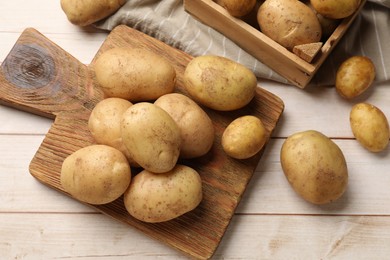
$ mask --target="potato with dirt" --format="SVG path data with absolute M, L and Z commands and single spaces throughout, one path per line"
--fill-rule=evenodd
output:
M 341 150 L 336 143 L 319 131 L 312 130 L 308 130 L 295 133 L 289 136 L 282 145 L 280 156 L 281 165 L 286 178 L 296 193 L 309 202 L 315 204 L 324 204 L 332 202 L 340 198 L 344 193 L 347 187 L 348 179 L 348 170 L 345 158 Z
M 132 102 L 152 101 L 165 94 L 173 92 L 176 82 L 176 71 L 169 61 L 163 57 L 149 50 L 139 48 L 123 47 L 115 47 L 102 53 L 95 59 L 94 66 L 97 81 L 104 93 L 106 97 L 116 97 L 126 99 Z
M 122 140 L 121 131 L 121 122 L 124 112 L 133 104 L 127 100 L 119 98 L 106 98 L 97 103 L 93 109 L 90 115 L 88 122 L 88 127 L 97 144 L 102 144 L 110 146 L 115 148 L 119 150 L 127 157 L 129 161 L 132 166 L 138 166 L 131 157 L 129 153 Z
M 254 98 L 257 85 L 257 79 L 254 73 L 243 65 L 230 59 L 221 56 L 211 55 L 204 55 L 193 58 L 187 65 L 183 76 L 184 86 L 188 92 L 190 97 L 196 102 L 206 107 L 220 111 L 230 111 L 242 108 L 248 104 Z
M 230 156 L 237 159 L 246 159 L 252 157 L 262 149 L 267 139 L 268 135 L 267 131 L 262 121 L 257 117 L 250 115 L 246 115 L 237 118 L 230 123 L 226 128 L 223 133 L 221 141 L 222 147 L 225 153 Z
M 310 2 L 314 9 L 320 14 L 326 17 L 334 19 L 340 19 L 345 18 L 353 14 L 358 8 L 360 4 L 361 0 L 342 0 L 344 1 L 338 0 L 310 0 Z
M 311 43 L 320 42 L 322 35 L 322 28 L 318 18 L 314 11 L 308 5 L 296 0 L 267 0 L 261 4 L 257 14 L 257 19 L 261 32 L 284 47 L 291 51 L 294 46 Z
M 130 184 L 131 180 L 131 168 L 124 154 L 118 150 L 110 146 L 104 145 L 91 145 L 79 149 L 66 157 L 62 165 L 60 176 L 60 182 L 63 189 L 76 199 L 94 205 L 106 204 L 115 200 L 122 196 Z
M 371 104 L 367 103 L 358 103 L 353 106 L 350 113 L 350 124 L 352 131 L 354 135 L 357 140 L 363 147 L 372 152 L 380 152 L 386 149 L 388 145 L 390 136 L 389 123 L 384 113 L 377 107 Z
M 352 99 L 360 95 L 366 91 L 372 84 L 374 80 L 376 75 L 376 71 L 374 63 L 372 62 L 370 58 L 363 56 L 352 56 L 342 62 L 342 63 L 337 70 L 336 74 L 335 87 L 337 92 L 344 98 L 348 99 Z
M 82 26 L 86 26 L 103 19 L 114 13 L 121 7 L 126 3 L 126 0 L 61 0 L 60 3 L 62 9 L 66 15 L 68 20 L 72 23 L 76 25 Z
M 134 178 L 124 195 L 124 201 L 125 207 L 129 214 L 135 218 L 144 222 L 155 223 L 168 221 L 178 217 L 196 208 L 201 202 L 203 197 L 202 190 L 202 182 L 200 176 L 197 171 L 187 166 L 178 164 L 169 172 L 158 174 L 145 170 L 137 174 Z
M 172 170 L 179 158 L 182 140 L 181 137 L 180 129 L 172 117 L 166 111 L 154 104 L 146 102 L 141 102 L 135 104 L 127 109 L 122 116 L 121 125 L 121 133 L 123 142 L 135 162 L 148 171 L 155 173 L 163 173 Z
M 216 2 L 227 10 L 229 14 L 235 17 L 239 18 L 249 14 L 255 7 L 256 5 L 256 0 L 217 0 Z
M 213 122 L 206 112 L 195 102 L 191 98 L 179 93 L 171 93 L 162 96 L 155 101 L 154 104 L 160 107 L 168 113 L 172 117 L 179 127 L 180 129 L 182 141 L 180 152 L 180 157 L 188 159 L 203 156 L 211 149 L 215 138 L 215 132 Z

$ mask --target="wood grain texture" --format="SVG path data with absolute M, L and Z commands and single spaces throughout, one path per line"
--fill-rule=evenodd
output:
M 30 171 L 33 176 L 43 183 L 59 191 L 64 192 L 59 182 L 60 171 L 63 160 L 71 153 L 94 142 L 88 130 L 87 123 L 90 112 L 96 103 L 104 97 L 96 84 L 93 71 L 94 62 L 101 53 L 113 47 L 121 46 L 143 48 L 156 52 L 169 60 L 176 70 L 178 76 L 177 80 L 176 91 L 186 94 L 182 84 L 182 77 L 185 67 L 192 57 L 157 40 L 126 26 L 119 26 L 110 33 L 89 67 L 82 64 L 35 30 L 30 28 L 24 32 L 2 65 L 0 100 L 4 104 L 33 113 L 55 118 L 54 122 L 30 164 Z M 252 158 L 245 160 L 235 160 L 228 157 L 222 151 L 220 140 L 223 130 L 233 119 L 241 115 L 252 114 L 260 118 L 271 135 L 284 109 L 282 100 L 264 89 L 258 88 L 255 99 L 245 108 L 232 112 L 221 112 L 205 109 L 213 121 L 216 131 L 216 140 L 210 152 L 201 158 L 180 162 L 191 166 L 199 172 L 203 181 L 204 199 L 196 209 L 174 220 L 162 223 L 152 224 L 144 223 L 134 219 L 126 211 L 121 198 L 109 204 L 92 207 L 118 220 L 133 226 L 148 235 L 167 244 L 191 257 L 202 259 L 210 258 L 217 248 L 228 226 L 238 204 L 256 168 L 264 149 Z M 25 51 L 30 49 L 36 58 L 31 60 L 31 55 L 26 56 Z M 19 73 L 27 80 L 21 82 Z

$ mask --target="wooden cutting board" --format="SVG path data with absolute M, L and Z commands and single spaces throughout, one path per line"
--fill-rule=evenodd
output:
M 78 149 L 94 143 L 87 126 L 88 117 L 95 104 L 105 97 L 97 85 L 93 68 L 96 58 L 105 51 L 116 46 L 139 47 L 154 51 L 169 60 L 177 71 L 177 82 L 176 91 L 185 94 L 182 77 L 185 67 L 192 57 L 134 29 L 124 26 L 118 26 L 108 36 L 89 66 L 83 64 L 34 29 L 30 28 L 24 31 L 1 66 L 0 77 L 0 102 L 5 105 L 36 114 L 55 119 L 53 124 L 31 162 L 29 170 L 33 176 L 43 183 L 69 196 L 60 185 L 60 171 L 63 160 L 69 155 Z M 239 116 L 249 114 L 257 116 L 262 120 L 271 135 L 284 109 L 284 105 L 281 99 L 269 92 L 259 87 L 253 101 L 245 108 L 232 112 L 219 112 L 205 109 L 214 122 L 216 137 L 213 147 L 208 154 L 200 158 L 180 162 L 190 166 L 198 171 L 203 181 L 204 199 L 196 209 L 176 219 L 162 223 L 152 224 L 140 222 L 129 215 L 124 207 L 122 198 L 108 204 L 99 206 L 89 205 L 99 211 L 140 230 L 150 237 L 161 241 L 193 258 L 206 259 L 212 257 L 224 234 L 239 202 L 258 164 L 264 149 L 252 158 L 244 160 L 237 160 L 227 157 L 222 150 L 220 143 L 222 132 L 231 121 Z

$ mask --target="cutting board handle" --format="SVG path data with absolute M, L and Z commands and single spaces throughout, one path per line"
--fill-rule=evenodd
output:
M 23 32 L 6 58 L 1 65 L 0 76 L 0 102 L 5 105 L 36 114 L 51 118 L 55 118 L 60 113 L 77 113 L 86 109 L 91 110 L 98 101 L 102 99 L 103 94 L 96 86 L 96 82 L 93 71 L 33 28 L 28 28 Z

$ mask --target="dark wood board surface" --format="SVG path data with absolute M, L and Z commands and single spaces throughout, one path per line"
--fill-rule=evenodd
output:
M 62 188 L 59 181 L 61 165 L 64 159 L 76 150 L 94 143 L 87 126 L 89 115 L 94 106 L 104 97 L 96 82 L 93 68 L 95 59 L 103 52 L 117 46 L 137 47 L 152 50 L 170 61 L 177 73 L 176 91 L 185 94 L 182 78 L 185 67 L 192 57 L 185 53 L 127 26 L 118 26 L 108 36 L 90 65 L 83 64 L 33 28 L 24 31 L 1 66 L 0 77 L 0 103 L 15 108 L 54 119 L 54 122 L 30 164 L 30 173 L 42 183 L 68 195 Z M 208 154 L 200 158 L 180 162 L 196 169 L 202 178 L 204 198 L 196 209 L 176 219 L 167 222 L 152 224 L 140 222 L 129 215 L 124 207 L 122 198 L 106 205 L 90 206 L 103 213 L 140 230 L 150 237 L 159 240 L 193 258 L 204 259 L 211 258 L 218 246 L 228 226 L 236 208 L 258 164 L 265 147 L 258 154 L 247 160 L 235 160 L 225 155 L 220 144 L 221 135 L 226 126 L 234 119 L 242 115 L 252 114 L 260 118 L 271 135 L 284 109 L 283 101 L 273 94 L 259 87 L 253 101 L 244 108 L 231 112 L 219 112 L 204 108 L 214 122 L 216 137 L 213 147 Z

